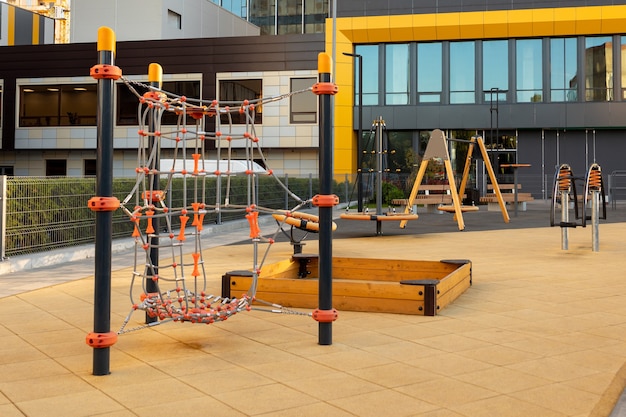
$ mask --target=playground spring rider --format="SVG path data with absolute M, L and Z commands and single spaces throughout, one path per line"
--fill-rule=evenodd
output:
M 592 224 L 592 248 L 594 252 L 599 251 L 599 219 L 606 219 L 606 194 L 600 166 L 595 163 L 590 166 L 586 177 L 575 177 L 571 167 L 567 164 L 562 164 L 555 174 L 554 185 L 551 204 L 550 226 L 561 226 L 561 245 L 563 250 L 568 250 L 568 230 L 578 226 L 585 227 L 589 219 Z M 584 182 L 584 191 L 582 197 L 577 194 L 577 182 Z M 561 218 L 559 223 L 555 221 L 557 208 L 560 203 Z M 573 207 L 574 221 L 571 220 L 571 207 Z M 587 209 L 590 204 L 591 214 L 587 216 Z M 602 206 L 602 214 L 599 213 Z

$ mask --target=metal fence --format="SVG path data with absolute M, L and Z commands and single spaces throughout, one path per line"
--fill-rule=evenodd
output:
M 93 242 L 95 237 L 95 215 L 87 206 L 88 200 L 95 195 L 96 179 L 92 177 L 85 178 L 67 177 L 14 177 L 0 176 L 0 252 L 1 259 L 11 256 L 36 253 L 52 249 L 79 245 Z M 276 209 L 287 209 L 296 206 L 296 200 L 270 177 L 255 177 L 258 182 L 258 189 L 263 191 L 257 196 L 256 204 Z M 217 186 L 215 178 L 204 180 L 201 187 L 195 187 L 194 179 L 175 178 L 171 192 L 167 197 L 167 204 L 171 207 L 180 207 L 184 205 L 182 189 L 186 186 L 188 190 L 197 189 L 203 201 L 215 201 Z M 285 176 L 279 179 L 296 195 L 303 199 L 310 199 L 319 189 L 318 179 L 311 176 L 307 178 L 297 178 Z M 246 177 L 234 177 L 230 185 L 230 204 L 246 204 L 248 197 L 248 186 Z M 113 238 L 130 237 L 133 226 L 128 217 L 122 210 L 116 210 L 113 216 Z M 135 184 L 135 178 L 114 179 L 113 193 L 121 202 L 125 199 Z M 222 222 L 242 218 L 242 212 L 223 211 L 218 214 L 212 213 L 207 214 L 204 219 L 206 224 Z M 345 189 L 344 184 L 337 184 L 338 194 Z M 221 186 L 221 196 L 225 195 L 225 180 Z M 198 198 L 188 194 L 188 199 Z

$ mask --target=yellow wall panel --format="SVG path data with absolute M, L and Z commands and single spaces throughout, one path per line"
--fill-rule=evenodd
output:
M 495 11 L 493 12 L 484 13 L 483 21 L 484 33 L 484 38 L 504 38 L 508 37 L 508 11 Z
M 484 37 L 484 13 L 478 12 L 469 12 L 467 13 L 461 13 L 459 17 L 460 33 L 461 38 L 475 38 L 479 39 Z
M 9 46 L 13 46 L 15 41 L 15 7 L 8 7 L 8 26 L 7 45 Z
M 394 27 L 396 26 L 390 28 L 390 37 L 392 42 L 410 41 L 414 40 L 413 29 L 412 27 Z
M 39 44 L 40 24 L 39 26 L 40 20 L 39 21 L 40 15 L 36 13 L 33 13 L 32 20 L 33 20 L 32 25 L 32 44 L 35 45 Z
M 437 40 L 460 39 L 460 20 L 459 13 L 445 13 L 441 14 L 437 14 L 435 19 L 436 24 Z
M 541 9 L 533 10 L 532 17 L 533 19 L 532 24 L 532 28 L 533 36 L 554 36 L 554 9 L 548 9 Z
M 513 10 L 508 12 L 508 37 L 529 37 L 533 36 L 532 26 L 533 10 Z
M 436 24 L 436 17 L 432 14 L 428 14 L 424 15 L 413 15 L 412 19 L 413 23 L 412 25 L 413 31 L 414 40 L 420 41 L 421 40 L 433 40 L 437 39 Z
M 554 10 L 553 16 L 554 22 L 554 35 L 557 36 L 570 35 L 575 34 L 576 26 L 576 9 L 572 8 L 560 8 Z
M 377 29 L 372 28 L 367 31 L 368 38 L 368 42 L 372 43 L 375 42 L 392 42 L 391 36 L 389 28 L 375 28 Z
M 601 33 L 602 25 L 601 26 L 602 12 L 602 7 L 588 7 L 576 9 L 576 23 L 575 34 L 579 35 L 590 34 L 597 34 Z
M 619 33 L 623 33 L 626 29 L 626 5 L 619 5 L 621 6 L 602 7 L 602 24 L 601 33 L 608 34 Z

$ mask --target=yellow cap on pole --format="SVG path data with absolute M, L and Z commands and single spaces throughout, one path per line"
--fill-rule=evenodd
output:
M 148 75 L 148 81 L 151 82 L 158 82 L 159 86 L 159 88 L 161 88 L 163 72 L 161 65 L 157 63 L 151 63 L 149 64 Z
M 318 54 L 318 72 L 321 73 L 331 73 L 332 60 L 329 54 L 322 52 Z
M 98 29 L 98 33 L 97 50 L 100 51 L 112 51 L 115 55 L 115 47 L 116 41 L 115 32 L 111 28 L 103 26 Z

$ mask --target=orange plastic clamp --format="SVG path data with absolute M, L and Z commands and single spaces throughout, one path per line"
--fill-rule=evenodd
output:
M 156 190 L 154 191 L 146 191 L 142 193 L 142 199 L 147 200 L 153 202 L 158 202 L 163 200 L 164 198 L 164 192 L 161 190 Z
M 333 95 L 337 94 L 338 90 L 338 86 L 336 84 L 329 82 L 319 82 L 312 86 L 312 92 L 317 95 Z
M 86 342 L 90 347 L 95 348 L 107 348 L 113 345 L 117 342 L 118 337 L 117 333 L 113 332 L 103 333 L 98 333 L 90 332 L 86 337 Z
M 323 310 L 317 309 L 312 312 L 312 318 L 317 321 L 320 322 L 327 323 L 335 321 L 338 317 L 338 313 L 336 309 L 327 310 Z
M 315 195 L 312 200 L 312 204 L 318 207 L 333 207 L 338 204 L 339 204 L 339 197 L 335 195 Z
M 101 212 L 106 211 L 114 211 L 120 207 L 120 201 L 115 197 L 96 197 L 98 196 L 90 198 L 88 202 L 88 207 L 93 211 L 97 211 Z
M 122 75 L 122 70 L 118 67 L 113 65 L 105 64 L 99 64 L 94 66 L 90 70 L 90 76 L 95 79 L 109 79 L 118 80 Z

